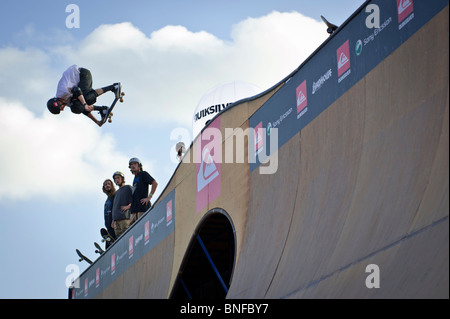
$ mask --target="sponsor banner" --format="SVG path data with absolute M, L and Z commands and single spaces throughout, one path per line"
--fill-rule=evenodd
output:
M 196 213 L 199 213 L 213 201 L 221 195 L 221 172 L 222 150 L 222 137 L 220 133 L 220 117 L 217 117 L 201 134 L 201 136 L 196 140 L 194 145 L 196 162 Z
M 174 231 L 175 207 L 175 189 L 157 205 L 140 219 L 107 250 L 79 277 L 80 287 L 72 289 L 71 294 L 71 298 L 76 299 L 93 298 L 115 280 L 124 272 L 170 234 Z
M 278 150 L 270 148 L 270 141 L 269 137 L 271 128 L 278 127 L 278 148 L 283 145 L 327 108 L 395 50 L 438 13 L 448 4 L 448 0 L 423 1 L 415 0 L 379 0 L 370 2 L 366 5 L 377 5 L 379 9 L 379 27 L 369 27 L 365 20 L 370 19 L 371 10 L 366 11 L 364 7 L 337 33 L 318 51 L 249 119 L 249 126 L 255 130 L 255 147 L 249 147 L 249 152 L 254 152 L 257 161 L 250 162 L 250 173 L 260 165 L 260 159 L 266 158 Z M 267 136 L 261 136 L 264 127 Z

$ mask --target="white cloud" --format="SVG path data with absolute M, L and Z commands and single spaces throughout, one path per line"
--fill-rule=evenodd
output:
M 93 72 L 94 86 L 100 87 L 120 80 L 126 93 L 127 110 L 120 115 L 136 122 L 136 115 L 152 123 L 158 123 L 162 121 L 174 121 L 188 127 L 198 102 L 207 91 L 218 84 L 236 80 L 250 82 L 264 89 L 271 87 L 291 72 L 328 37 L 321 23 L 295 12 L 289 13 L 273 12 L 261 18 L 249 18 L 235 25 L 232 32 L 232 41 L 223 41 L 205 31 L 192 32 L 181 26 L 167 26 L 152 33 L 148 36 L 130 23 L 100 26 L 83 41 L 78 49 L 71 48 L 67 53 L 67 65 L 75 63 L 88 68 Z
M 2 179 L 0 186 L 0 198 L 29 199 L 36 195 L 42 195 L 54 199 L 72 198 L 78 194 L 100 191 L 103 180 L 111 177 L 114 168 L 126 167 L 128 158 L 115 149 L 115 143 L 111 136 L 104 134 L 83 116 L 74 116 L 65 111 L 57 117 L 51 114 L 47 114 L 42 117 L 37 117 L 19 102 L 0 98 L 0 146 L 2 153 L 0 160 L 0 175 Z
M 223 49 L 224 42 L 220 40 L 211 34 L 204 31 L 195 33 L 191 32 L 182 26 L 167 26 L 151 34 L 151 44 L 157 51 L 164 52 L 177 51 L 181 53 L 192 53 L 196 55 L 200 55 L 213 54 L 218 51 Z
M 77 64 L 90 69 L 93 75 L 95 89 L 121 80 L 125 94 L 125 103 L 115 108 L 115 121 L 126 127 L 143 127 L 147 130 L 165 122 L 190 128 L 194 111 L 201 97 L 210 89 L 221 83 L 233 81 L 247 81 L 263 89 L 269 88 L 295 69 L 327 36 L 321 23 L 295 12 L 289 13 L 273 12 L 265 17 L 249 18 L 233 26 L 231 41 L 224 41 L 207 32 L 192 32 L 182 26 L 167 26 L 147 35 L 130 23 L 100 26 L 77 45 L 64 44 L 43 50 L 31 47 L 23 50 L 15 48 L 0 48 L 0 146 L 2 153 L 0 160 L 0 199 L 7 198 L 25 199 L 37 195 L 56 199 L 91 191 L 98 192 L 104 179 L 109 178 L 114 170 L 126 170 L 130 154 L 124 155 L 121 151 L 125 145 L 116 146 L 118 137 L 106 134 L 83 115 L 72 115 L 69 109 L 59 116 L 51 115 L 46 108 L 47 99 L 55 94 L 57 82 L 64 69 L 60 69 L 62 61 L 67 65 Z M 130 155 L 141 157 L 148 170 L 153 171 L 153 165 L 163 169 L 164 163 L 155 164 L 154 153 L 137 152 Z M 133 136 L 130 143 L 126 140 L 128 152 L 135 144 L 140 146 L 138 151 L 149 148 Z M 109 105 L 113 96 L 109 93 L 99 97 L 97 105 Z M 159 141 L 153 133 L 151 141 L 153 148 Z M 120 138 L 126 139 L 128 132 L 120 131 Z
M 95 89 L 118 81 L 122 82 L 126 97 L 126 104 L 115 112 L 124 120 L 134 122 L 144 119 L 147 125 L 170 121 L 190 127 L 191 119 L 198 102 L 207 91 L 218 84 L 233 81 L 246 81 L 254 84 L 263 89 L 269 88 L 295 69 L 327 36 L 321 23 L 297 12 L 283 13 L 275 11 L 266 16 L 258 18 L 249 18 L 233 26 L 232 41 L 224 41 L 205 31 L 192 32 L 182 26 L 167 26 L 153 32 L 148 36 L 128 22 L 111 25 L 101 25 L 78 44 L 52 47 L 50 52 L 32 48 L 21 50 L 13 48 L 0 49 L 0 86 L 2 90 L 1 96 L 11 99 L 20 99 L 27 107 L 35 112 L 45 109 L 46 100 L 55 94 L 56 86 L 63 69 L 54 70 L 54 62 L 64 60 L 67 65 L 77 64 L 90 69 L 93 75 Z M 111 97 L 101 98 L 98 103 L 106 105 L 110 103 Z
M 244 70 L 250 74 L 256 74 L 253 77 L 254 81 L 259 81 L 258 85 L 266 88 L 274 84 L 290 73 L 304 61 L 327 37 L 322 24 L 320 22 L 296 12 L 286 13 L 282 13 L 275 11 L 266 16 L 258 18 L 249 18 L 235 25 L 232 32 L 232 36 L 236 53 L 236 57 L 242 57 L 240 62 L 238 62 L 238 67 L 247 66 Z
M 34 48 L 30 48 L 22 50 L 10 47 L 0 49 L 0 97 L 11 99 L 20 99 L 29 109 L 40 113 L 46 102 L 56 91 L 56 85 L 50 80 L 63 72 L 52 71 L 49 66 L 51 58 L 44 51 Z

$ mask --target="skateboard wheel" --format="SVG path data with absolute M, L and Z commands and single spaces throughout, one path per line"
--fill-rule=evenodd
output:
M 124 96 L 126 94 L 123 92 L 121 92 L 121 96 Z
M 112 119 L 110 117 L 108 120 L 109 123 L 112 123 Z
M 123 98 L 120 98 L 120 102 L 123 103 L 124 99 L 123 101 Z

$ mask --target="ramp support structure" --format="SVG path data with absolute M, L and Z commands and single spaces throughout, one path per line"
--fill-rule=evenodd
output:
M 196 238 L 200 245 L 215 273 L 222 286 L 225 291 L 225 293 L 228 293 L 228 289 L 225 284 L 218 270 L 213 261 L 204 244 L 199 235 L 197 235 Z

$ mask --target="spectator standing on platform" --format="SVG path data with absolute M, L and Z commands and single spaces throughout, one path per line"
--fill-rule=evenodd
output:
M 102 189 L 103 191 L 107 196 L 107 198 L 104 205 L 104 213 L 105 227 L 107 230 L 110 236 L 114 239 L 116 239 L 114 229 L 112 226 L 112 211 L 114 199 L 116 191 L 112 180 L 108 179 L 104 181 Z M 111 244 L 107 240 L 106 245 L 106 250 L 109 246 Z
M 123 173 L 118 171 L 113 174 L 114 181 L 119 188 L 116 192 L 113 204 L 112 213 L 113 222 L 111 226 L 114 228 L 115 236 L 119 237 L 127 230 L 130 225 L 129 207 L 131 206 L 132 196 L 132 189 L 130 185 L 125 185 L 125 177 Z
M 158 184 L 154 178 L 147 172 L 143 170 L 142 162 L 136 157 L 130 159 L 129 163 L 129 167 L 133 175 L 135 175 L 133 183 L 133 195 L 131 204 L 130 208 L 131 213 L 130 222 L 131 224 L 141 217 L 151 206 L 151 200 L 157 188 Z M 149 185 L 152 185 L 151 190 L 149 195 Z

